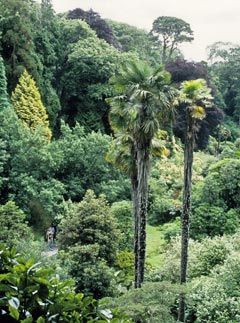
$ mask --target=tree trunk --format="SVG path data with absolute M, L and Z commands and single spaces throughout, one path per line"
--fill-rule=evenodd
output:
M 176 154 L 176 143 L 174 134 L 173 129 L 173 117 L 172 112 L 170 118 L 170 119 L 167 125 L 166 130 L 167 130 L 170 144 L 170 148 L 169 146 L 171 156 L 174 157 Z
M 137 190 L 138 186 L 137 173 L 137 155 L 136 151 L 133 147 L 131 152 L 133 163 L 133 164 L 131 176 L 132 198 L 133 209 L 134 227 L 134 255 L 135 259 L 134 264 L 135 280 L 135 288 L 137 288 L 137 281 L 138 253 L 138 229 L 139 223 L 138 225 L 137 206 Z
M 191 208 L 191 194 L 192 172 L 193 157 L 194 139 L 194 124 L 188 108 L 187 111 L 187 119 L 187 125 L 185 141 L 184 156 L 184 182 L 183 199 L 182 222 L 182 229 L 181 252 L 181 256 L 180 279 L 180 284 L 185 284 L 187 276 L 188 255 L 189 233 L 189 223 Z M 181 293 L 179 299 L 179 304 L 178 321 L 183 322 L 185 321 L 185 297 L 184 293 Z
M 136 288 L 140 288 L 143 282 L 144 278 L 145 259 L 146 249 L 146 223 L 148 200 L 148 181 L 149 171 L 150 157 L 149 159 L 150 151 L 150 142 L 144 141 L 137 145 L 137 162 L 138 176 L 137 199 L 137 210 L 136 214 L 137 220 L 138 240 L 137 247 L 137 260 L 136 264 L 137 268 L 135 286 Z
M 164 65 L 166 62 L 166 56 L 167 46 L 165 38 L 163 42 L 162 57 L 162 64 Z

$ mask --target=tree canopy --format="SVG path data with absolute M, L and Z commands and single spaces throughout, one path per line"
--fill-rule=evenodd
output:
M 162 46 L 162 59 L 163 63 L 169 61 L 174 53 L 177 49 L 180 44 L 184 42 L 190 42 L 194 39 L 193 36 L 193 32 L 189 24 L 183 20 L 179 18 L 166 16 L 161 16 L 154 20 L 151 32 L 160 42 Z

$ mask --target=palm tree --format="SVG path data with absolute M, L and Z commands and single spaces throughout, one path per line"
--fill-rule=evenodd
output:
M 188 253 L 189 233 L 189 221 L 191 209 L 191 195 L 192 173 L 194 142 L 195 133 L 197 124 L 197 120 L 202 120 L 205 116 L 205 108 L 210 106 L 211 97 L 210 90 L 207 86 L 205 80 L 200 79 L 183 82 L 180 91 L 180 101 L 186 103 L 186 132 L 185 136 L 184 159 L 184 178 L 183 199 L 182 222 L 182 230 L 181 253 L 180 282 L 180 284 L 185 284 L 187 276 Z M 178 321 L 184 322 L 185 316 L 185 298 L 184 293 L 180 293 L 179 306 Z
M 115 128 L 115 137 L 106 156 L 106 160 L 116 166 L 130 177 L 131 183 L 132 193 L 133 211 L 135 227 L 135 231 L 134 235 L 135 239 L 134 254 L 137 254 L 138 228 L 137 207 L 137 189 L 138 185 L 137 170 L 137 159 L 136 152 L 134 148 L 133 139 L 127 132 L 127 129 L 125 134 L 120 133 L 119 134 Z M 165 158 L 170 155 L 170 151 L 166 147 L 167 141 L 167 132 L 159 130 L 156 134 L 152 140 L 151 147 L 151 155 L 154 157 L 158 157 Z M 135 284 L 137 277 L 137 257 L 135 257 Z
M 146 246 L 146 219 L 148 203 L 148 180 L 150 169 L 150 160 L 152 141 L 160 127 L 160 123 L 163 113 L 171 107 L 172 92 L 169 87 L 170 81 L 170 74 L 162 69 L 161 67 L 155 71 L 144 62 L 136 61 L 125 64 L 112 80 L 116 88 L 121 94 L 109 100 L 111 107 L 110 118 L 113 129 L 128 135 L 131 139 L 130 150 L 135 173 L 132 185 L 133 189 L 133 200 L 135 219 L 135 244 L 134 248 L 135 252 L 135 287 L 140 288 L 144 278 L 145 256 Z

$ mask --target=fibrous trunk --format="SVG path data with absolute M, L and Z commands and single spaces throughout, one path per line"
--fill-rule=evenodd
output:
M 149 151 L 150 143 L 148 142 L 137 143 L 137 169 L 138 173 L 137 199 L 136 222 L 137 239 L 136 252 L 136 259 L 135 266 L 136 264 L 135 281 L 135 287 L 140 288 L 143 282 L 144 278 L 145 259 L 146 249 L 146 222 L 148 202 L 148 186 L 149 164 Z
M 132 196 L 133 209 L 134 227 L 134 252 L 135 260 L 134 264 L 135 280 L 135 288 L 137 288 L 137 280 L 138 256 L 137 258 L 138 250 L 138 225 L 137 206 L 137 191 L 138 187 L 137 172 L 137 153 L 133 146 L 131 153 L 132 154 L 133 164 L 131 176 Z
M 189 223 L 191 208 L 191 193 L 192 171 L 193 158 L 194 138 L 194 131 L 193 120 L 190 114 L 190 110 L 187 110 L 187 125 L 185 141 L 184 158 L 184 182 L 183 199 L 182 222 L 182 228 L 181 251 L 181 256 L 180 279 L 180 284 L 185 284 L 187 276 L 188 255 L 189 233 Z M 179 304 L 178 321 L 184 322 L 185 318 L 185 297 L 184 293 L 181 293 L 179 299 Z

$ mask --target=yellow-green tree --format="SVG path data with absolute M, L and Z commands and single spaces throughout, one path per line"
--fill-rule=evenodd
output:
M 12 103 L 19 118 L 23 123 L 25 125 L 31 129 L 34 130 L 39 127 L 42 127 L 45 136 L 50 140 L 52 134 L 49 125 L 48 117 L 46 109 L 43 104 L 41 100 L 41 96 L 35 82 L 29 73 L 25 70 L 21 76 L 17 85 L 15 89 L 12 94 Z

